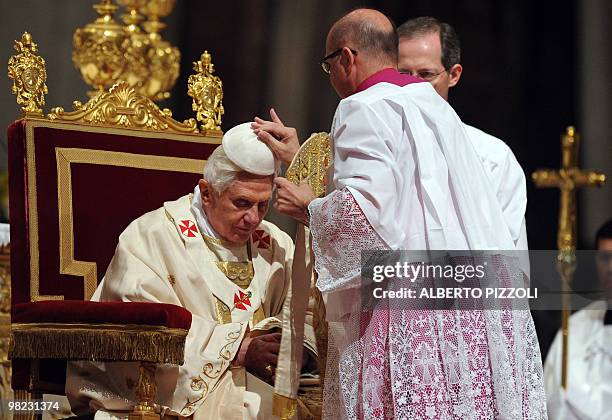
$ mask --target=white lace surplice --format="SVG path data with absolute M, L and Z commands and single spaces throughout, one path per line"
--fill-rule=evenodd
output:
M 448 105 L 425 83 L 399 87 L 386 83 L 381 83 L 341 101 L 337 111 L 332 132 L 334 144 L 334 191 L 325 198 L 313 201 L 309 207 L 319 288 L 325 293 L 329 328 L 329 345 L 324 397 L 324 417 L 331 419 L 546 419 L 540 352 L 532 320 L 528 309 L 504 307 L 494 310 L 437 310 L 411 309 L 403 302 L 381 299 L 373 310 L 364 311 L 361 307 L 361 251 L 402 249 L 421 250 L 515 250 L 515 242 L 475 151 L 467 139 L 460 120 Z M 522 282 L 524 267 L 500 256 L 493 257 L 501 280 L 514 284 Z

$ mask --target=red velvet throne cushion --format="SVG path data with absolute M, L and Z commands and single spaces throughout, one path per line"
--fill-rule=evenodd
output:
M 191 323 L 191 313 L 182 307 L 173 304 L 133 302 L 99 302 L 68 300 L 64 301 L 45 301 L 17 304 L 13 307 L 11 323 L 56 323 L 113 324 L 159 326 L 169 328 L 189 330 Z

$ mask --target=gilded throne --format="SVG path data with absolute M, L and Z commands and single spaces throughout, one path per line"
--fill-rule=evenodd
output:
M 183 308 L 168 304 L 89 301 L 111 258 L 120 233 L 135 218 L 190 191 L 200 178 L 206 159 L 220 142 L 222 105 L 221 81 L 212 74 L 211 56 L 206 52 L 207 68 L 199 61 L 193 64 L 198 72 L 192 77 L 218 85 L 216 119 L 200 118 L 201 130 L 194 118 L 181 122 L 173 119 L 170 109 L 160 109 L 153 101 L 167 98 L 178 74 L 179 51 L 164 41 L 158 33 L 163 26 L 159 19 L 170 12 L 173 1 L 119 1 L 127 10 L 123 27 L 111 18 L 117 7 L 109 0 L 103 0 L 95 8 L 100 18 L 75 33 L 73 60 L 93 89 L 88 103 L 75 102 L 73 111 L 55 108 L 45 115 L 46 69 L 32 36 L 26 32 L 15 44 L 16 53 L 9 61 L 9 76 L 13 81 L 13 89 L 24 115 L 8 127 L 10 212 L 11 216 L 11 339 L 9 355 L 12 360 L 12 387 L 18 400 L 38 400 L 44 393 L 63 394 L 66 362 L 70 360 L 140 361 L 140 376 L 135 392 L 139 400 L 129 418 L 159 418 L 153 407 L 155 395 L 155 363 L 182 364 L 185 339 L 191 323 L 191 314 Z M 101 58 L 91 52 L 100 46 L 122 54 L 120 69 L 96 61 Z M 146 67 L 147 75 L 138 75 L 138 58 L 132 42 L 136 38 L 147 50 L 141 58 L 154 57 Z M 209 102 L 204 91 L 193 93 L 194 110 Z M 141 11 L 150 19 L 139 27 Z M 34 412 L 14 416 L 28 419 Z

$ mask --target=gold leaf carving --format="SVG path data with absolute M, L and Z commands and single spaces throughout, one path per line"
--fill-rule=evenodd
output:
M 31 35 L 26 31 L 22 36 L 21 41 L 15 41 L 14 49 L 19 53 L 10 57 L 8 65 L 8 76 L 13 80 L 12 93 L 16 95 L 17 104 L 25 105 L 21 108 L 25 115 L 32 114 L 41 115 L 45 100 L 44 95 L 49 92 L 45 82 L 47 77 L 45 63 L 44 59 L 36 54 L 37 50 L 37 45 L 32 39 Z
M 189 119 L 181 123 L 172 118 L 172 112 L 168 109 L 161 109 L 150 99 L 137 93 L 127 82 L 119 82 L 108 91 L 93 98 L 83 105 L 78 102 L 74 103 L 75 111 L 66 113 L 62 107 L 54 108 L 48 116 L 49 120 L 55 120 L 84 123 L 91 125 L 116 126 L 127 128 L 184 133 L 199 133 L 195 119 Z
M 188 95 L 193 98 L 192 109 L 197 112 L 197 119 L 202 125 L 201 129 L 206 135 L 215 136 L 222 136 L 221 121 L 224 112 L 224 108 L 222 103 L 223 97 L 222 83 L 219 77 L 214 75 L 214 67 L 211 56 L 206 50 L 201 56 L 200 60 L 194 63 L 194 69 L 197 74 L 190 75 L 188 81 Z
M 286 172 L 285 178 L 297 185 L 303 181 L 307 181 L 317 197 L 324 195 L 326 190 L 326 180 L 327 170 L 332 162 L 331 144 L 329 134 L 323 132 L 312 134 L 302 145 Z

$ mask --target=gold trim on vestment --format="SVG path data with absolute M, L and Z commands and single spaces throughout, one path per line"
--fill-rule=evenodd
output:
M 297 400 L 275 393 L 273 395 L 273 415 L 280 417 L 281 420 L 287 420 L 293 418 L 296 412 L 297 408 Z
M 205 242 L 210 242 L 208 243 L 220 245 L 227 248 L 232 247 L 236 247 L 236 244 L 220 238 L 216 238 L 212 236 L 206 234 L 202 232 L 200 232 Z
M 241 289 L 246 290 L 250 285 L 254 277 L 254 267 L 252 261 L 251 243 L 247 241 L 247 254 L 250 261 L 220 261 L 220 257 L 216 251 L 208 245 L 214 244 L 229 247 L 237 246 L 221 239 L 212 237 L 201 232 L 205 245 L 217 259 L 215 262 L 218 269 L 222 272 L 225 277 Z M 232 323 L 231 309 L 216 296 L 214 296 L 215 300 L 215 309 L 217 317 L 217 321 L 221 324 Z M 266 319 L 261 303 L 259 307 L 252 316 L 253 325 L 257 324 L 256 318 Z
M 231 323 L 232 321 L 231 312 L 228 306 L 215 296 L 215 307 L 217 318 L 218 323 L 223 324 Z
M 242 289 L 246 289 L 249 287 L 254 276 L 254 270 L 252 261 L 248 261 L 244 262 L 240 261 L 217 261 L 216 264 L 226 277 Z
M 265 319 L 266 319 L 266 316 L 263 308 L 263 304 L 261 304 L 255 312 L 252 317 L 252 321 L 253 325 L 254 326 L 258 324 Z
M 193 377 L 190 386 L 193 391 L 201 392 L 200 397 L 193 401 L 188 401 L 181 410 L 181 415 L 191 415 L 196 408 L 195 405 L 206 398 L 211 389 L 211 382 L 219 378 L 230 363 L 235 353 L 232 348 L 242 335 L 242 323 L 239 329 L 228 333 L 225 339 L 228 342 L 219 350 L 218 357 L 220 364 L 216 370 L 213 363 L 206 363 L 203 367 L 201 372 L 197 377 Z
M 40 359 L 44 358 L 78 360 L 117 361 L 135 361 L 183 365 L 185 340 L 189 330 L 162 326 L 123 324 L 42 323 L 16 323 L 11 326 L 11 341 L 10 358 L 15 359 Z
M 40 127 L 82 132 L 101 133 L 146 138 L 152 138 L 199 143 L 220 144 L 220 139 L 204 137 L 196 134 L 178 134 L 148 131 L 92 126 L 73 123 L 68 124 L 56 121 L 51 121 L 35 118 L 26 118 L 26 133 L 27 187 L 29 228 L 30 274 L 30 301 L 51 300 L 63 300 L 63 295 L 41 295 L 39 291 L 40 281 L 38 241 L 39 237 L 38 224 L 35 152 L 34 129 Z M 95 263 L 90 262 L 63 260 L 68 273 L 77 272 L 85 277 L 85 299 L 90 299 L 92 292 L 92 267 Z M 206 160 L 202 160 L 200 168 L 196 171 L 190 170 L 184 171 L 180 165 L 172 166 L 167 164 L 163 168 L 145 167 L 149 169 L 172 170 L 172 171 L 200 173 Z M 60 253 L 62 249 L 69 251 L 75 238 L 71 235 L 66 239 L 71 243 L 65 244 L 60 241 Z M 141 161 L 160 156 L 139 155 L 126 153 L 124 155 L 135 156 Z M 60 196 L 60 185 L 58 185 L 58 208 L 61 201 L 71 200 L 71 197 Z M 164 157 L 162 158 L 169 159 L 196 161 L 195 159 Z M 60 238 L 64 227 L 61 222 L 62 217 L 60 214 Z M 80 149 L 90 152 L 104 152 L 98 150 Z M 93 272 L 94 279 L 96 276 L 96 271 L 94 267 Z M 85 159 L 82 163 L 93 163 Z M 71 218 L 72 207 L 70 204 L 69 209 Z M 71 222 L 68 230 L 73 231 Z M 58 183 L 60 180 L 60 174 L 58 169 Z M 130 166 L 129 164 L 114 166 Z M 63 262 L 60 257 L 60 267 Z

